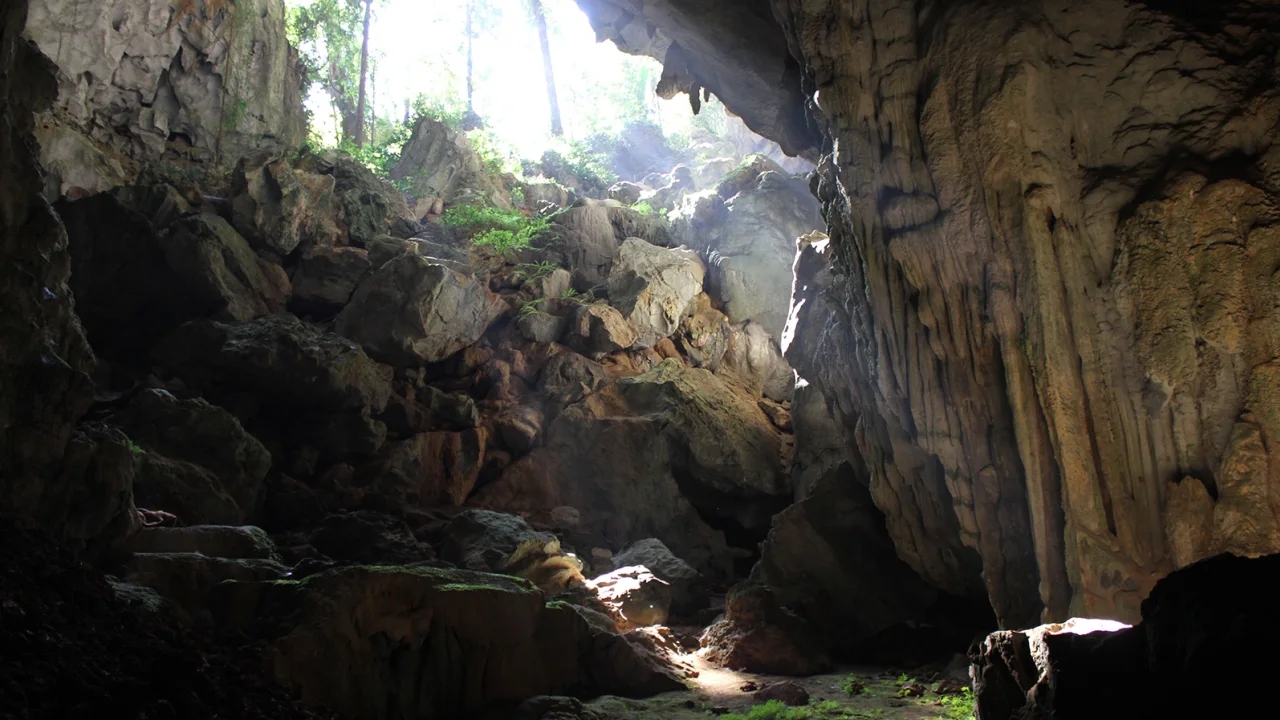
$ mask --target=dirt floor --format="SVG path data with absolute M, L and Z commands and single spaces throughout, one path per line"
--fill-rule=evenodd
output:
M 853 720 L 872 719 L 895 720 L 970 720 L 973 716 L 972 696 L 966 693 L 941 695 L 933 691 L 937 683 L 920 683 L 904 692 L 903 688 L 917 681 L 905 674 L 865 668 L 846 668 L 837 673 L 804 678 L 787 678 L 734 672 L 710 667 L 698 658 L 690 658 L 700 675 L 690 683 L 690 690 L 666 694 L 645 700 L 633 700 L 611 697 L 601 698 L 587 704 L 599 715 L 610 720 L 703 720 L 717 716 L 731 720 Z M 757 699 L 753 689 L 788 681 L 801 686 L 811 696 L 808 706 L 790 708 L 768 705 Z M 847 690 L 852 679 L 863 688 L 851 696 Z M 913 691 L 924 690 L 920 697 L 907 696 Z

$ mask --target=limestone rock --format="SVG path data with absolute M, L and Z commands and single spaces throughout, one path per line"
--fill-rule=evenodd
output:
M 262 529 L 250 526 L 231 526 L 201 525 L 189 527 L 151 527 L 142 529 L 128 540 L 125 549 L 134 553 L 156 553 L 163 554 L 196 553 L 208 557 L 280 560 L 274 544 Z
M 179 616 L 188 623 L 207 623 L 211 617 L 209 609 L 209 593 L 214 586 L 226 581 L 273 581 L 283 579 L 288 573 L 288 569 L 275 560 L 214 557 L 195 552 L 161 553 L 135 553 L 124 564 L 120 576 L 127 582 L 147 586 L 172 603 Z
M 334 183 L 334 200 L 338 210 L 338 219 L 345 229 L 349 244 L 361 247 L 376 237 L 388 235 L 406 239 L 416 234 L 421 228 L 411 214 L 403 195 L 390 184 L 379 178 L 363 164 L 340 152 L 332 151 L 322 155 L 304 154 L 294 166 L 297 172 L 315 175 L 332 175 Z
M 322 704 L 351 717 L 371 720 L 409 716 L 434 719 L 461 717 L 542 695 L 573 692 L 636 695 L 682 688 L 672 671 L 622 636 L 593 629 L 571 605 L 545 603 L 541 593 L 520 579 L 460 570 L 357 567 L 328 571 L 299 583 L 229 583 L 218 589 L 219 616 L 234 626 L 267 612 L 281 624 L 269 651 L 269 670 L 280 682 L 298 691 L 303 702 Z
M 454 204 L 466 193 L 479 194 L 485 204 L 510 209 L 510 194 L 487 172 L 483 162 L 466 135 L 432 118 L 422 117 L 417 120 L 410 137 L 402 149 L 399 162 L 391 172 L 392 180 L 409 182 L 412 195 L 421 198 L 439 198 L 446 204 Z
M 394 364 L 409 366 L 441 361 L 479 340 L 489 326 L 505 309 L 505 305 L 476 280 L 420 256 L 403 255 L 388 262 L 361 283 L 350 303 L 337 318 L 334 328 L 337 332 L 358 342 L 374 357 Z
M 190 384 L 216 392 L 251 392 L 263 398 L 291 407 L 317 410 L 370 409 L 377 413 L 385 407 L 390 393 L 391 370 L 372 361 L 359 346 L 339 336 L 318 331 L 290 316 L 266 316 L 248 323 L 237 325 L 200 321 L 184 325 L 167 338 L 157 350 L 157 358 Z
M 84 5 L 64 0 L 33 0 L 25 32 L 57 67 L 59 80 L 57 112 L 49 114 L 53 125 L 87 138 L 82 156 L 73 162 L 56 154 L 49 156 L 61 176 L 54 182 L 60 195 L 76 185 L 95 191 L 82 176 L 94 177 L 94 164 L 125 156 L 135 164 L 159 158 L 167 147 L 184 147 L 193 160 L 220 160 L 228 167 L 268 142 L 297 146 L 305 141 L 307 128 L 302 106 L 302 80 L 297 52 L 287 42 L 285 5 L 279 0 L 255 0 L 231 10 L 216 2 L 184 3 L 171 0 L 143 4 L 119 0 Z M 105 173 L 101 181 L 109 182 L 115 173 Z
M 216 490 L 225 491 L 234 501 L 242 518 L 247 518 L 255 512 L 261 499 L 262 484 L 271 466 L 271 455 L 259 441 L 243 429 L 238 420 L 224 410 L 199 399 L 181 400 L 162 390 L 148 389 L 140 392 L 124 407 L 111 418 L 111 423 L 120 428 L 136 443 L 146 450 L 172 460 L 195 465 L 211 472 L 216 481 Z M 157 507 L 152 509 L 165 509 L 184 517 L 176 508 Z M 200 518 L 187 516 L 187 522 L 200 522 Z
M 682 350 L 693 366 L 714 371 L 718 370 L 733 337 L 734 333 L 726 316 L 712 306 L 709 296 L 704 293 L 698 296 L 690 308 L 689 313 L 682 321 L 679 338 Z
M 778 604 L 766 587 L 746 583 L 732 589 L 726 599 L 725 615 L 705 631 L 700 639 L 703 655 L 708 661 L 728 669 L 755 673 L 807 677 L 830 669 L 830 662 L 813 628 Z
M 366 473 L 376 490 L 402 502 L 430 507 L 440 505 L 463 505 L 475 486 L 482 467 L 488 436 L 484 427 L 456 432 L 426 432 L 407 440 L 391 444 Z
M 673 594 L 669 584 L 655 576 L 649 569 L 639 566 L 625 566 L 586 582 L 588 586 L 605 605 L 631 625 L 637 627 L 661 625 L 666 622 Z
M 725 353 L 720 364 L 720 371 L 731 373 L 753 392 L 777 402 L 785 402 L 791 399 L 795 383 L 795 373 L 780 351 L 776 342 L 764 326 L 754 322 L 748 322 L 741 328 L 732 327 L 728 329 Z
M 613 184 L 608 188 L 607 193 L 608 197 L 621 203 L 628 206 L 632 206 L 639 202 L 642 196 L 645 191 L 645 187 L 636 183 L 624 181 Z
M 523 406 L 514 409 L 500 416 L 495 423 L 495 427 L 505 446 L 516 456 L 524 455 L 531 451 L 539 437 L 543 420 L 541 413 L 531 407 Z
M 316 448 L 321 462 L 327 463 L 356 460 L 371 457 L 382 448 L 387 439 L 388 429 L 385 423 L 372 417 L 369 409 L 334 413 L 312 413 L 290 422 L 285 430 L 285 437 L 293 447 L 307 446 Z
M 297 264 L 291 277 L 293 290 L 291 307 L 299 312 L 323 316 L 336 314 L 348 303 L 360 282 L 370 272 L 371 264 L 367 251 L 355 248 L 335 248 L 317 247 L 308 251 Z
M 648 538 L 631 544 L 612 557 L 610 561 L 615 569 L 636 566 L 647 568 L 655 577 L 664 582 L 670 587 L 670 609 L 674 615 L 689 616 L 708 605 L 708 589 L 701 574 L 686 562 L 677 557 L 658 539 Z
M 316 174 L 295 170 L 288 158 L 273 154 L 260 154 L 242 159 L 233 172 L 231 210 L 234 227 L 259 249 L 273 253 L 282 258 L 289 255 L 305 240 L 310 245 L 326 245 L 332 243 L 338 232 L 332 221 L 335 181 L 332 175 Z
M 327 516 L 309 536 L 310 544 L 318 551 L 333 559 L 343 563 L 382 564 L 411 564 L 430 560 L 436 557 L 433 549 L 415 537 L 403 520 L 375 512 L 361 510 L 354 512 Z
M 208 309 L 207 313 L 223 320 L 245 321 L 266 314 L 283 310 L 289 296 L 272 283 L 266 272 L 268 262 L 255 255 L 248 244 L 230 224 L 217 215 L 201 214 L 180 221 L 168 231 L 163 241 L 166 260 L 199 305 Z
M 444 532 L 445 538 L 442 554 L 444 558 L 470 569 L 487 572 L 497 572 L 522 577 L 549 593 L 561 592 L 569 587 L 583 585 L 582 561 L 563 552 L 558 539 L 553 535 L 536 531 L 524 520 L 516 516 L 484 510 L 471 509 L 455 516 Z
M 555 343 L 563 337 L 568 321 L 562 317 L 539 311 L 524 315 L 518 319 L 517 324 L 522 336 L 530 342 L 541 343 Z
M 580 290 L 605 286 L 621 245 L 628 237 L 637 237 L 657 245 L 672 245 L 670 235 L 662 218 L 647 218 L 615 201 L 602 201 L 584 198 L 577 201 L 566 211 L 555 216 L 547 233 L 535 242 L 556 254 L 559 264 L 570 269 Z
M 588 355 L 600 355 L 631 348 L 639 341 L 639 334 L 634 326 L 617 310 L 609 306 L 600 304 L 579 305 L 575 312 L 569 326 L 566 342 L 570 347 Z
M 640 347 L 650 347 L 675 332 L 694 298 L 701 292 L 705 270 L 699 257 L 691 251 L 660 248 L 637 238 L 628 238 L 619 249 L 616 262 L 610 273 L 608 283 L 610 302 L 637 329 L 639 336 L 634 345 Z
M 141 452 L 138 456 L 138 465 L 133 484 L 134 501 L 142 508 L 171 513 L 186 523 L 205 524 L 240 524 L 248 519 L 245 512 L 227 490 L 218 476 L 211 471 L 193 463 L 171 459 L 155 453 Z

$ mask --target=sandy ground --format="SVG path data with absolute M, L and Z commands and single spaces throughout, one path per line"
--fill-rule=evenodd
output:
M 815 720 L 859 720 L 873 718 L 887 720 L 967 720 L 967 714 L 929 690 L 921 697 L 898 697 L 902 686 L 900 675 L 869 668 L 842 668 L 840 672 L 806 678 L 786 678 L 735 672 L 712 667 L 696 656 L 685 657 L 700 675 L 689 682 L 689 691 L 668 693 L 644 700 L 604 697 L 587 704 L 603 716 L 615 720 L 703 720 L 726 713 L 746 715 L 753 706 L 761 704 L 751 692 L 740 689 L 750 681 L 760 688 L 777 681 L 791 681 L 803 687 L 810 695 L 810 716 Z M 847 695 L 843 687 L 851 676 L 865 685 L 865 691 L 855 696 Z

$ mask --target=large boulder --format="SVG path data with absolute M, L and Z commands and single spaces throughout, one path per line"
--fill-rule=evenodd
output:
M 140 392 L 110 419 L 112 424 L 120 428 L 141 448 L 169 459 L 197 466 L 211 472 L 216 482 L 214 496 L 224 492 L 234 500 L 241 519 L 251 516 L 256 510 L 261 499 L 262 483 L 271 467 L 272 459 L 266 448 L 243 428 L 238 420 L 226 411 L 199 399 L 179 400 L 164 390 L 148 389 Z M 204 518 L 185 516 L 187 522 L 201 522 Z M 177 513 L 182 516 L 178 508 L 156 507 Z
M 342 337 L 320 331 L 289 315 L 272 315 L 239 325 L 200 321 L 184 325 L 164 340 L 156 351 L 157 360 L 188 383 L 214 393 L 249 392 L 268 402 L 277 402 L 293 408 L 318 410 L 371 409 L 376 412 L 383 410 L 391 391 L 391 368 L 373 362 L 358 345 Z
M 335 331 L 360 343 L 374 358 L 397 365 L 412 366 L 441 361 L 480 339 L 488 328 L 506 309 L 506 305 L 474 278 L 418 255 L 403 255 L 388 262 L 361 283 L 350 303 L 335 321 Z
M 671 586 L 643 566 L 626 566 L 587 581 L 587 586 L 605 605 L 609 610 L 633 626 L 640 627 L 664 624 L 667 620 L 672 598 Z
M 782 437 L 753 399 L 735 390 L 708 371 L 689 368 L 668 359 L 649 372 L 600 389 L 562 411 L 545 429 L 543 444 L 507 468 L 499 480 L 477 492 L 476 502 L 496 509 L 546 511 L 559 506 L 578 507 L 584 519 L 583 532 L 597 532 L 618 547 L 644 538 L 658 538 L 696 568 L 719 578 L 729 572 L 723 537 L 708 526 L 699 513 L 763 532 L 773 514 L 788 502 L 791 492 L 784 466 L 786 451 Z M 580 398 L 587 386 L 582 380 L 568 380 L 564 391 Z M 564 377 L 571 364 L 544 369 L 544 379 Z
M 429 117 L 421 117 L 416 122 L 409 140 L 403 146 L 398 163 L 391 171 L 391 179 L 408 182 L 410 192 L 414 197 L 429 201 L 441 200 L 446 204 L 452 204 L 464 197 L 480 196 L 485 204 L 509 209 L 511 201 L 510 193 L 487 171 L 483 161 L 465 134 Z
M 610 304 L 622 313 L 639 332 L 635 346 L 648 348 L 675 333 L 694 299 L 701 293 L 705 269 L 699 257 L 689 250 L 660 248 L 638 238 L 629 238 L 620 246 L 615 264 L 609 274 L 608 285 Z
M 242 158 L 233 173 L 232 184 L 231 219 L 234 227 L 257 248 L 280 257 L 288 256 L 305 240 L 308 245 L 328 245 L 336 239 L 338 232 L 334 222 L 333 196 L 335 185 L 334 176 L 296 170 L 290 160 L 274 152 Z
M 353 718 L 372 720 L 440 719 L 462 717 L 541 695 L 569 692 L 634 696 L 684 688 L 670 668 L 622 635 L 595 629 L 566 603 L 546 604 L 542 592 L 518 578 L 459 570 L 351 567 L 329 571 L 298 582 L 226 583 L 214 594 L 221 619 L 233 626 L 242 626 L 255 619 L 274 629 L 267 656 L 268 670 L 280 682 L 296 690 L 304 702 L 322 704 Z
M 766 587 L 753 583 L 745 583 L 733 588 L 727 596 L 724 615 L 701 635 L 702 655 L 711 663 L 734 671 L 789 676 L 808 676 L 827 671 L 831 668 L 831 662 L 814 627 L 784 608 Z
M 171 459 L 158 454 L 142 451 L 137 454 L 137 468 L 133 483 L 133 498 L 138 507 L 150 510 L 163 511 L 174 515 L 184 522 L 198 524 L 238 524 L 247 521 L 245 512 L 227 490 L 220 478 L 214 472 L 193 463 Z
M 290 307 L 300 313 L 324 317 L 336 315 L 350 300 L 360 282 L 368 275 L 372 268 L 369 253 L 363 249 L 351 248 L 315 247 L 305 253 L 295 267 L 291 278 L 293 293 Z
M 582 573 L 583 563 L 577 558 L 562 551 L 559 540 L 552 534 L 536 531 L 521 517 L 486 510 L 470 509 L 454 517 L 444 531 L 443 558 L 471 570 L 500 573 L 518 576 L 528 580 L 550 594 L 584 584 Z
M 736 324 L 751 320 L 761 324 L 772 338 L 779 339 L 786 323 L 791 302 L 792 276 L 790 269 L 794 259 L 796 238 L 825 227 L 819 204 L 804 182 L 775 171 L 765 171 L 755 176 L 753 185 L 727 198 L 720 222 L 696 227 L 692 241 L 697 250 L 716 259 L 710 265 L 709 290 L 722 304 L 730 320 Z
M 371 467 L 363 471 L 367 475 L 369 487 L 400 502 L 421 506 L 462 505 L 474 489 L 482 468 L 488 436 L 485 428 L 474 428 L 456 432 L 425 432 L 406 440 L 391 444 Z
M 677 557 L 657 538 L 648 538 L 631 544 L 611 558 L 615 569 L 634 566 L 646 567 L 655 577 L 664 582 L 670 587 L 670 609 L 673 614 L 688 616 L 704 608 L 708 602 L 708 588 L 702 575 L 685 561 Z
M 304 154 L 295 165 L 296 171 L 320 175 L 331 175 L 334 180 L 334 197 L 338 212 L 338 222 L 345 228 L 348 244 L 363 247 L 376 237 L 389 235 L 401 238 L 410 238 L 420 230 L 420 226 L 412 215 L 402 193 L 389 183 L 378 177 L 362 163 L 341 152 L 331 151 L 322 155 Z
M 644 216 L 614 200 L 595 200 L 582 197 L 564 212 L 555 215 L 548 231 L 534 241 L 557 255 L 561 265 L 573 271 L 576 284 L 583 290 L 605 287 L 622 242 L 631 237 L 637 237 L 657 245 L 673 244 L 664 219 Z
M 255 254 L 245 239 L 220 216 L 209 214 L 199 214 L 181 220 L 168 230 L 163 242 L 167 262 L 201 308 L 206 308 L 204 313 L 224 320 L 245 321 L 268 313 L 283 311 L 288 298 L 287 278 L 282 288 L 274 277 L 280 270 Z
M 777 341 L 764 326 L 753 321 L 749 321 L 741 327 L 729 327 L 725 352 L 721 360 L 718 372 L 730 374 L 752 392 L 778 402 L 791 401 L 795 383 L 795 373 L 780 351 Z
M 579 305 L 573 312 L 569 325 L 566 345 L 588 356 L 597 356 L 634 347 L 640 338 L 638 331 L 619 311 L 609 305 L 597 304 Z
M 342 563 L 409 564 L 433 560 L 436 554 L 429 545 L 418 540 L 403 520 L 383 514 L 366 510 L 328 516 L 310 533 L 309 540 L 312 547 L 329 558 Z

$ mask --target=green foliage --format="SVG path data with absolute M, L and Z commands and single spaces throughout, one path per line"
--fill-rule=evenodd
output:
M 128 439 L 127 446 L 132 453 L 136 455 L 141 454 L 144 452 L 143 448 L 133 441 Z
M 489 174 L 496 176 L 509 172 L 519 175 L 523 172 L 513 150 L 505 146 L 493 135 L 485 130 L 479 129 L 470 131 L 466 134 Z
M 866 688 L 864 683 L 854 675 L 850 675 L 846 677 L 841 689 L 849 696 L 856 696 L 866 692 Z
M 975 698 L 971 688 L 965 687 L 961 695 L 953 695 L 943 696 L 939 702 L 943 709 L 943 717 L 949 720 L 973 720 L 976 716 Z
M 444 225 L 463 228 L 473 233 L 472 240 L 475 245 L 492 247 L 501 253 L 527 248 L 535 237 L 547 229 L 549 223 L 546 218 L 527 218 L 519 213 L 490 207 L 468 206 L 454 206 L 447 210 L 441 220 Z
M 525 282 L 532 282 L 549 276 L 560 267 L 549 261 L 541 261 L 537 263 L 528 263 L 517 265 L 515 269 L 516 274 L 524 279 Z
M 545 298 L 532 300 L 522 305 L 518 314 L 519 319 L 524 319 L 541 312 L 541 305 L 545 302 Z
M 345 117 L 353 114 L 357 103 L 363 20 L 363 0 L 315 0 L 308 5 L 290 7 L 288 13 L 288 38 L 299 49 L 304 70 L 309 82 L 319 84 L 331 97 L 340 114 Z

